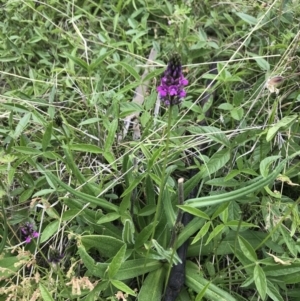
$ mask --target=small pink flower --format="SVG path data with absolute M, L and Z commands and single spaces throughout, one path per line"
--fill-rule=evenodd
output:
M 32 236 L 35 238 L 36 238 L 40 235 L 39 234 L 38 232 L 34 232 Z
M 21 227 L 21 231 L 23 239 L 24 239 L 27 244 L 31 242 L 32 238 L 37 238 L 39 235 L 39 233 L 33 229 L 33 225 L 30 223 L 28 222 L 27 221 L 23 227 Z

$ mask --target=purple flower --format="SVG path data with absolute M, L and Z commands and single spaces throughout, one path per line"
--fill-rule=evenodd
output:
M 182 99 L 186 96 L 186 91 L 184 90 L 184 86 L 188 85 L 188 80 L 183 76 L 182 72 L 182 68 L 179 55 L 175 54 L 169 61 L 166 71 L 164 73 L 159 86 L 157 88 L 160 98 L 163 102 L 165 106 L 170 106 L 175 105 L 181 103 Z
M 34 230 L 32 224 L 28 222 L 27 221 L 23 227 L 21 227 L 22 240 L 23 239 L 24 239 L 26 243 L 30 243 L 32 239 L 33 238 L 37 238 L 39 235 L 39 233 Z

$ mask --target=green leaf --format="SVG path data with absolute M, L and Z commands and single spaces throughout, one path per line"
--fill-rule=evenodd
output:
M 57 233 L 60 224 L 59 220 L 55 220 L 48 224 L 43 231 L 41 236 L 40 243 L 42 243 L 48 240 L 53 234 Z
M 236 120 L 239 121 L 243 118 L 244 112 L 243 108 L 234 108 L 234 109 L 230 111 L 231 117 Z
M 94 153 L 96 154 L 103 153 L 103 150 L 98 147 L 98 146 L 87 144 L 68 144 L 70 145 L 66 145 L 62 146 L 65 148 L 69 148 L 70 150 L 82 152 Z
M 114 119 L 110 124 L 107 136 L 105 140 L 104 151 L 107 152 L 111 151 L 111 148 L 115 139 L 116 132 L 118 127 L 118 120 Z
M 82 174 L 75 161 L 72 153 L 69 147 L 69 145 L 63 147 L 65 156 L 66 157 L 65 160 L 67 164 L 67 165 L 71 170 L 73 174 L 75 179 L 81 184 L 83 192 L 93 196 L 100 193 L 100 191 L 95 191 L 95 187 L 90 184 L 86 179 L 84 175 Z
M 225 228 L 227 227 L 223 224 L 216 226 L 212 232 L 210 234 L 205 244 L 206 245 L 214 238 L 222 231 L 223 231 L 224 227 Z
M 28 113 L 29 109 L 28 107 L 18 104 L 14 103 L 13 104 L 9 103 L 3 103 L 0 105 L 4 108 L 5 108 L 10 111 L 22 113 Z M 30 112 L 29 114 L 31 114 Z
M 283 226 L 281 226 L 280 229 L 281 234 L 288 249 L 294 257 L 297 257 L 298 252 L 297 249 L 297 245 L 293 239 L 290 235 L 287 229 Z
M 40 155 L 43 153 L 40 150 L 29 147 L 21 146 L 17 146 L 12 148 L 15 150 L 23 154 L 30 155 Z
M 1 55 L 0 60 L 0 62 L 10 62 L 15 61 L 20 59 L 20 57 L 16 56 L 10 56 L 2 57 Z
M 271 281 L 267 280 L 267 294 L 272 300 L 273 301 L 284 301 L 284 300 L 279 291 L 278 287 L 275 286 Z
M 238 220 L 231 220 L 226 222 L 226 226 L 230 227 L 232 230 L 237 231 L 239 227 L 240 231 L 242 231 L 248 228 L 256 228 L 260 227 L 254 224 L 245 222 Z
M 186 283 L 187 287 L 191 289 L 198 294 L 199 293 L 203 291 L 205 292 L 204 295 L 207 300 L 214 301 L 238 301 L 233 296 L 224 290 L 219 287 L 220 286 L 215 285 L 208 280 L 203 277 L 201 273 L 199 273 L 199 266 L 198 266 L 190 261 L 186 261 L 186 280 L 185 285 Z
M 23 133 L 29 122 L 31 118 L 31 113 L 26 113 L 20 120 L 15 129 L 14 133 L 12 134 L 12 138 L 15 139 L 16 139 Z
M 218 128 L 211 126 L 191 126 L 187 128 L 188 131 L 193 134 L 202 134 L 211 140 L 226 146 L 229 148 L 230 148 L 231 144 L 229 140 L 223 131 Z
M 86 125 L 96 123 L 102 120 L 103 119 L 94 117 L 92 118 L 86 119 L 79 123 L 78 126 Z
M 124 261 L 125 254 L 126 250 L 126 245 L 123 245 L 121 248 L 113 258 L 111 262 L 108 267 L 108 275 L 110 279 L 114 278 L 114 277 L 117 273 L 119 270 L 121 266 Z
M 294 114 L 295 115 L 287 116 L 283 117 L 281 120 L 274 125 L 271 126 L 268 130 L 266 138 L 267 142 L 271 141 L 276 134 L 279 129 L 283 127 L 285 127 L 289 125 L 294 121 L 296 120 L 298 116 Z
M 144 245 L 144 243 L 148 240 L 152 233 L 153 227 L 153 223 L 150 223 L 150 224 L 143 228 L 139 234 L 137 235 L 136 240 L 134 247 L 136 250 Z
M 233 110 L 233 108 L 234 108 L 232 104 L 228 103 L 223 103 L 219 105 L 218 108 L 219 109 L 229 111 Z
M 217 208 L 213 214 L 211 218 L 211 220 L 213 220 L 218 216 L 223 213 L 224 213 L 225 210 L 226 212 L 229 206 L 229 203 L 227 202 L 225 203 L 224 203 L 217 207 Z
M 102 235 L 86 235 L 79 238 L 81 242 L 87 250 L 91 248 L 95 248 L 100 252 L 101 256 L 111 258 L 115 256 L 123 245 L 124 245 L 124 242 L 120 240 L 110 236 Z
M 129 294 L 133 296 L 136 296 L 136 293 L 124 283 L 118 280 L 111 280 L 112 285 L 114 286 L 122 292 L 126 292 L 124 293 Z
M 19 197 L 19 202 L 22 203 L 26 201 L 32 196 L 33 192 L 35 189 L 35 187 L 31 187 L 31 188 L 24 190 L 20 196 Z
M 209 185 L 223 187 L 236 187 L 241 185 L 240 181 L 234 180 L 235 179 L 228 180 L 227 177 L 219 177 L 221 178 L 217 178 L 211 179 L 205 182 L 206 185 Z M 231 175 L 230 171 L 228 174 L 229 175 Z
M 0 275 L 1 279 L 3 279 L 8 278 L 17 273 L 16 272 L 22 268 L 17 264 L 21 261 L 19 260 L 24 260 L 24 262 L 27 262 L 29 259 L 29 257 L 27 256 L 18 257 L 12 256 L 7 257 L 3 256 L 2 258 L 1 256 L 0 263 L 1 268 L 0 271 Z
M 189 207 L 190 206 L 182 205 L 177 205 L 177 207 L 178 207 L 184 211 L 196 216 L 209 220 L 210 218 L 206 213 L 198 209 Z
M 33 198 L 43 196 L 48 194 L 52 194 L 56 191 L 54 189 L 48 188 L 49 189 L 44 189 L 40 190 L 37 192 L 32 196 Z
M 141 77 L 140 76 L 134 68 L 125 62 L 119 62 L 120 65 L 126 69 L 128 73 L 129 73 L 134 77 L 136 81 L 139 81 Z
M 163 290 L 165 271 L 163 268 L 161 268 L 148 274 L 142 285 L 138 298 L 139 301 L 156 301 L 161 300 L 162 296 Z
M 156 206 L 156 195 L 154 185 L 152 180 L 150 176 L 148 175 L 147 175 L 145 184 L 146 186 L 145 190 L 146 188 L 147 202 L 148 204 Z
M 244 13 L 236 13 L 236 15 L 242 19 L 242 20 L 251 25 L 256 25 L 258 22 L 258 20 L 254 17 Z
M 260 172 L 263 177 L 267 177 L 267 176 L 269 173 L 269 166 L 274 162 L 280 158 L 280 156 L 269 156 L 271 157 L 267 157 L 263 159 L 260 163 Z
M 127 260 L 123 263 L 119 271 L 115 276 L 118 280 L 122 280 L 131 279 L 147 273 L 158 269 L 162 266 L 161 262 L 157 260 L 141 258 L 142 259 Z
M 248 259 L 254 262 L 258 261 L 257 260 L 257 256 L 255 251 L 251 245 L 250 243 L 241 236 L 238 236 L 238 239 L 241 250 Z
M 97 205 L 102 208 L 112 211 L 118 211 L 118 206 L 115 205 L 103 199 L 98 198 L 88 194 L 80 192 L 72 188 L 67 184 L 63 182 L 47 170 L 45 170 L 43 166 L 37 163 L 37 167 L 40 172 L 45 174 L 51 182 L 48 184 L 53 183 L 55 183 L 63 187 L 65 190 L 74 195 L 80 199 L 84 200 L 86 202 L 92 203 Z
M 209 281 L 197 295 L 195 299 L 195 301 L 202 301 L 202 300 L 205 295 L 206 291 L 208 288 L 210 284 Z
M 164 69 L 163 68 L 157 69 L 159 68 L 155 68 L 154 70 L 149 72 L 145 77 L 143 80 L 144 83 L 152 79 L 153 78 L 155 78 L 162 74 L 164 71 Z
M 300 263 L 296 262 L 289 265 L 284 265 L 268 266 L 264 267 L 264 269 L 266 276 L 271 277 L 280 277 L 281 279 L 285 279 L 288 275 L 292 275 L 293 276 L 297 274 L 300 276 Z
M 234 106 L 238 106 L 242 105 L 245 99 L 245 90 L 241 89 L 243 90 L 236 91 L 234 94 L 233 98 L 233 102 Z
M 133 83 L 128 84 L 118 91 L 117 96 L 123 96 L 125 93 L 134 89 L 138 86 L 138 83 L 137 82 L 133 82 Z
M 61 219 L 63 221 L 67 221 L 72 220 L 78 215 L 82 212 L 81 211 L 80 209 L 69 209 L 63 213 Z
M 78 248 L 78 252 L 81 259 L 84 265 L 90 273 L 94 276 L 102 278 L 105 278 L 107 270 L 108 264 L 106 263 L 95 263 L 94 259 L 90 256 L 83 245 L 79 245 Z
M 112 212 L 102 216 L 97 222 L 97 224 L 102 224 L 110 222 L 116 220 L 120 217 L 120 214 L 116 212 Z
M 175 253 L 174 255 L 172 249 L 165 249 L 154 239 L 152 239 L 152 244 L 156 251 L 159 256 L 156 256 L 156 258 L 163 260 L 167 260 L 170 264 L 171 260 L 173 264 L 176 264 L 181 263 L 181 260 L 175 251 Z
M 211 225 L 211 222 L 206 222 L 197 234 L 193 240 L 191 244 L 193 244 L 197 242 L 199 240 L 206 235 Z
M 66 56 L 71 60 L 77 65 L 84 69 L 85 71 L 89 71 L 89 67 L 87 63 L 83 60 L 79 58 L 73 56 L 67 53 L 66 52 Z
M 228 149 L 224 149 L 217 152 L 210 158 L 208 162 L 204 164 L 201 168 L 202 173 L 202 177 L 204 178 L 219 170 L 226 165 L 226 164 L 230 159 L 231 151 Z
M 129 186 L 130 187 L 127 187 L 125 191 L 122 193 L 121 198 L 122 198 L 128 194 L 129 193 L 133 191 L 138 185 L 142 183 L 143 178 L 146 177 L 147 173 L 142 173 L 144 174 L 137 175 L 135 179 L 133 179 Z
M 54 300 L 49 292 L 45 286 L 40 282 L 39 285 L 39 289 L 43 300 L 46 301 L 54 301 Z
M 265 178 L 261 176 L 257 177 L 254 181 L 250 180 L 251 184 L 245 182 L 245 187 L 229 192 L 221 194 L 203 197 L 191 199 L 189 199 L 184 203 L 187 205 L 198 208 L 215 205 L 234 200 L 240 199 L 247 195 L 248 195 L 270 184 L 278 175 L 283 168 L 287 161 L 285 158 L 277 167 L 272 173 L 271 173 Z
M 127 103 L 128 102 L 123 102 L 121 103 L 120 104 L 120 113 L 119 117 L 122 118 L 123 118 L 133 113 L 138 113 L 142 111 L 143 109 L 141 105 L 135 102 L 131 102 Z
M 247 53 L 251 55 L 258 65 L 262 70 L 267 72 L 268 71 L 270 70 L 270 66 L 269 62 L 262 57 L 257 57 L 258 55 L 254 53 L 255 54 L 252 54 L 248 52 Z
M 261 296 L 262 300 L 265 300 L 267 289 L 267 285 L 266 276 L 262 268 L 261 268 L 259 264 L 256 264 L 255 266 L 253 275 L 255 284 L 260 296 Z
M 118 13 L 114 16 L 113 23 L 113 32 L 115 32 L 117 27 L 117 25 L 119 21 L 119 13 Z
M 114 156 L 114 153 L 110 150 L 106 152 L 105 152 L 102 154 L 105 159 L 107 160 L 110 165 L 112 169 L 117 170 L 116 159 Z
M 122 238 L 123 240 L 126 244 L 133 245 L 135 241 L 134 238 L 135 228 L 133 223 L 130 219 L 126 219 L 124 223 L 124 226 L 122 232 Z
M 47 127 L 43 136 L 42 143 L 42 148 L 44 152 L 45 152 L 51 140 L 52 132 L 52 121 Z
M 115 50 L 110 50 L 112 51 L 109 51 L 101 55 L 96 59 L 91 62 L 89 66 L 89 71 L 92 71 L 98 68 L 99 68 L 102 63 L 106 58 L 107 56 L 111 55 L 114 51 Z
M 127 219 L 127 214 L 129 209 L 131 206 L 132 202 L 134 202 L 133 198 L 132 197 L 132 193 L 130 193 L 123 197 L 123 198 L 120 204 L 119 205 L 119 211 L 120 215 L 124 216 L 125 215 Z

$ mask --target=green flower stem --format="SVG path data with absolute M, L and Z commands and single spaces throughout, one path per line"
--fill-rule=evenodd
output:
M 169 245 L 169 247 L 174 249 L 178 234 L 180 232 L 180 228 L 184 225 L 182 225 L 182 221 L 183 211 L 180 209 L 178 209 L 177 217 L 171 233 L 171 237 Z M 178 203 L 179 205 L 183 205 L 184 203 L 184 188 L 183 184 L 184 180 L 185 179 L 182 178 L 178 179 Z
M 161 181 L 159 189 L 159 193 L 157 203 L 157 207 L 154 218 L 151 238 L 151 242 L 154 237 L 156 228 L 156 225 L 159 217 L 161 213 L 162 203 L 162 198 L 165 186 L 166 178 L 166 170 L 168 157 L 169 145 L 170 136 L 170 132 L 172 117 L 172 106 L 169 107 L 168 114 L 169 112 L 168 119 L 167 127 L 166 144 L 165 155 L 163 163 L 161 178 Z

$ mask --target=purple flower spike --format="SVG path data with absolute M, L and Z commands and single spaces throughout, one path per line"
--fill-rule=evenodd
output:
M 39 235 L 39 233 L 34 230 L 32 224 L 28 222 L 27 221 L 23 227 L 21 227 L 21 231 L 22 237 L 26 243 L 30 243 L 32 239 L 33 238 L 37 238 Z
M 179 55 L 175 54 L 169 61 L 166 71 L 164 73 L 159 86 L 157 88 L 160 98 L 166 107 L 176 105 L 182 102 L 182 100 L 186 95 L 186 91 L 184 90 L 184 86 L 188 85 L 188 80 L 183 76 L 182 72 L 182 68 Z

